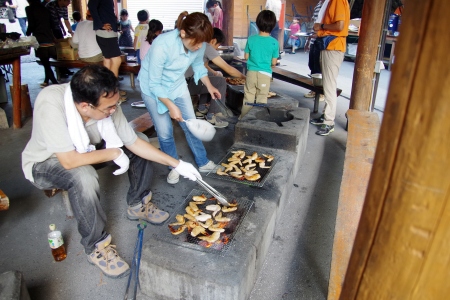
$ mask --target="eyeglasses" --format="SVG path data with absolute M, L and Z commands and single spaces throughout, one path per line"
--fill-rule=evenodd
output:
M 91 104 L 89 104 L 90 107 L 95 110 L 98 110 L 103 113 L 107 117 L 113 114 L 121 104 L 121 102 L 118 102 L 118 103 L 114 105 L 107 108 L 108 112 L 104 112 L 106 111 L 100 109 L 96 107 Z

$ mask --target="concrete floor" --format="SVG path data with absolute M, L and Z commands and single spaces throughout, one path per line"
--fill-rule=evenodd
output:
M 121 299 L 124 295 L 127 278 L 114 280 L 104 277 L 98 269 L 88 264 L 80 243 L 75 220 L 67 220 L 60 196 L 50 199 L 24 179 L 21 169 L 21 152 L 30 137 L 32 119 L 26 121 L 22 129 L 0 129 L 0 187 L 10 198 L 11 206 L 9 210 L 0 212 L 0 273 L 10 270 L 17 270 L 23 273 L 30 295 L 32 299 Z M 345 114 L 350 102 L 345 97 L 350 96 L 353 62 L 344 62 L 341 69 L 338 86 L 343 89 L 342 96 L 338 98 L 335 132 L 325 138 L 314 134 L 316 127 L 311 125 L 309 131 L 307 149 L 294 185 L 293 191 L 276 230 L 275 237 L 263 268 L 250 296 L 250 300 L 297 299 L 326 299 L 337 205 L 346 145 Z M 125 176 L 113 176 L 111 167 L 99 170 L 101 189 L 101 201 L 109 220 L 107 229 L 112 235 L 120 255 L 130 263 L 137 234 L 136 222 L 127 221 L 125 214 L 126 205 L 124 199 L 129 183 Z M 153 186 L 160 196 L 154 201 L 162 208 L 172 212 L 170 207 L 165 207 L 163 199 L 174 193 L 174 189 L 185 189 L 184 194 L 188 194 L 196 184 L 188 182 L 181 182 L 173 187 L 165 182 L 168 171 L 165 167 L 156 165 Z M 49 223 L 55 223 L 62 232 L 68 249 L 68 257 L 62 262 L 54 262 L 46 239 Z M 32 103 L 40 90 L 39 85 L 43 80 L 43 68 L 33 62 L 22 64 L 22 83 L 28 84 Z M 302 97 L 307 90 L 275 80 L 270 90 L 298 99 L 299 106 L 313 109 L 313 101 Z M 126 115 L 130 120 L 144 113 L 146 109 L 137 109 L 130 106 L 131 102 L 141 100 L 139 88 L 131 89 L 126 76 L 121 86 L 128 92 L 129 101 L 122 105 Z M 303 53 L 292 55 L 286 54 L 282 60 L 281 66 L 304 75 L 308 74 L 307 55 Z M 390 72 L 382 71 L 376 107 L 383 110 Z M 192 161 L 184 138 L 179 138 L 178 147 L 185 160 Z M 233 135 L 234 126 L 224 129 L 218 129 L 217 138 Z M 213 141 L 206 145 L 208 153 L 213 153 L 218 144 Z M 153 228 L 151 224 L 145 231 L 144 241 L 149 239 Z M 11 124 L 11 101 L 4 108 Z M 149 299 L 142 295 L 138 299 Z M 324 107 L 321 101 L 320 110 Z

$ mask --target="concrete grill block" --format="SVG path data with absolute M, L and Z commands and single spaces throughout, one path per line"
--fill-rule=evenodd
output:
M 279 217 L 286 204 L 306 148 L 306 138 L 308 133 L 309 109 L 298 108 L 295 101 L 284 101 L 278 105 L 288 109 L 293 118 L 279 127 L 276 123 L 264 121 L 255 118 L 255 114 L 266 109 L 254 107 L 235 127 L 235 139 L 233 144 L 232 137 L 227 130 L 218 131 L 212 148 L 211 155 L 217 154 L 221 158 L 213 157 L 216 162 L 225 156 L 222 149 L 245 149 L 258 152 L 260 154 L 269 153 L 275 156 L 276 161 L 263 186 L 255 187 L 236 182 L 210 178 L 206 180 L 219 191 L 225 192 L 230 201 L 236 198 L 255 201 L 253 206 L 241 224 L 233 238 L 229 249 L 223 253 L 204 252 L 178 245 L 158 237 L 168 231 L 167 224 L 152 227 L 152 236 L 145 242 L 142 253 L 140 273 L 140 285 L 142 293 L 150 299 L 159 300 L 174 300 L 185 299 L 244 300 L 248 298 L 263 264 L 274 236 Z M 271 106 L 279 104 L 271 102 Z
M 267 108 L 253 107 L 247 115 L 235 125 L 235 142 L 264 147 L 286 150 L 301 153 L 305 151 L 297 147 L 305 148 L 307 138 L 310 112 L 309 109 L 294 107 L 287 107 L 287 115 L 292 117 L 292 120 L 281 122 L 281 127 L 275 122 L 266 121 L 259 118 L 263 115 L 267 115 Z M 285 105 L 278 108 L 272 103 L 270 111 L 279 110 L 285 110 Z
M 153 238 L 143 246 L 140 276 L 141 291 L 150 299 L 200 299 L 207 299 L 224 300 L 229 299 L 244 300 L 248 298 L 262 266 L 274 233 L 275 221 L 277 206 L 275 202 L 258 199 L 258 205 L 247 215 L 234 238 L 234 245 L 222 256 L 218 254 L 202 252 L 168 243 Z

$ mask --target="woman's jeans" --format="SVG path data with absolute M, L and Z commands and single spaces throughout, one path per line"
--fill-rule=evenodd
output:
M 78 230 L 82 238 L 80 243 L 84 246 L 86 254 L 92 253 L 95 249 L 95 244 L 108 236 L 108 232 L 105 232 L 106 215 L 101 206 L 100 201 L 100 190 L 97 171 L 96 173 L 95 165 L 87 165 L 68 170 L 64 168 L 56 157 L 52 157 L 42 162 L 33 165 L 33 176 L 35 185 L 42 189 L 51 189 L 55 188 L 67 190 L 69 194 L 69 198 L 73 212 L 78 224 Z M 127 196 L 127 205 L 132 206 L 138 204 L 141 200 L 150 190 L 150 186 L 153 175 L 153 168 L 151 162 L 140 157 L 123 147 L 124 153 L 130 158 L 130 166 L 128 172 L 130 186 Z
M 172 120 L 168 111 L 163 114 L 159 114 L 157 110 L 157 103 L 154 98 L 143 93 L 140 93 L 150 114 L 156 130 L 161 150 L 165 153 L 178 160 L 178 156 L 174 139 Z M 189 147 L 193 153 L 196 164 L 200 167 L 204 166 L 209 162 L 206 151 L 202 142 L 194 136 L 192 134 L 188 129 L 185 122 L 179 122 L 179 123 L 185 134 Z M 180 110 L 184 120 L 192 119 L 196 119 L 196 118 L 193 108 L 192 101 L 187 88 L 182 96 L 175 99 L 173 101 Z

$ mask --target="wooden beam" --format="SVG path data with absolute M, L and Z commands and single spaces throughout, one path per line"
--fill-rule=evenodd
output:
M 224 44 L 225 45 L 232 46 L 233 44 L 233 39 L 234 33 L 233 35 L 234 17 L 234 0 L 229 0 L 225 1 L 222 1 L 223 9 L 223 30 L 226 40 Z
M 450 80 L 448 50 L 450 35 L 440 34 L 440 30 L 450 27 L 450 20 L 447 13 L 450 9 L 450 2 L 443 0 L 408 0 L 408 7 L 415 8 L 403 12 L 402 23 L 381 130 L 370 181 L 360 222 L 340 299 L 446 299 L 450 291 L 449 279 L 450 217 L 450 174 L 447 169 L 450 164 L 450 137 L 447 133 L 450 129 L 450 119 L 446 117 L 450 111 L 450 89 L 447 84 Z
M 364 1 L 363 9 L 360 28 L 362 28 L 358 41 L 357 55 L 356 55 L 351 95 L 350 100 L 350 108 L 353 109 L 367 111 L 369 110 L 371 101 L 374 72 L 375 65 L 379 48 L 379 44 L 383 22 L 383 18 L 386 2 L 386 0 L 377 0 L 375 1 Z

